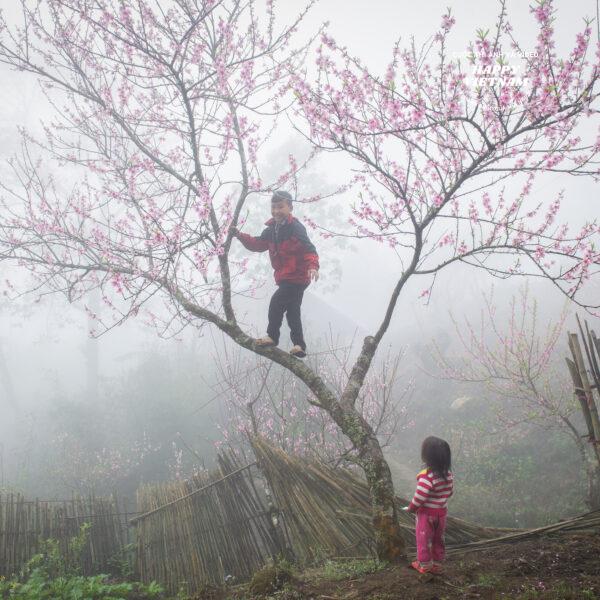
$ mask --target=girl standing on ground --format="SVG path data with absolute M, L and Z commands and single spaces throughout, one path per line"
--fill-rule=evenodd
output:
M 417 474 L 417 487 L 414 496 L 406 510 L 416 513 L 416 533 L 417 559 L 410 566 L 421 573 L 441 573 L 445 552 L 444 536 L 446 525 L 448 500 L 453 492 L 453 476 L 451 470 L 451 452 L 449 444 L 444 440 L 430 435 L 423 441 L 421 451 L 421 459 L 427 467 Z

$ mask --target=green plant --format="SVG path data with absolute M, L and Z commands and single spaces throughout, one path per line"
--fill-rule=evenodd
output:
M 64 577 L 81 574 L 81 559 L 83 551 L 87 543 L 89 536 L 90 523 L 85 523 L 80 526 L 79 532 L 68 541 L 62 549 L 59 541 L 51 538 L 41 542 L 40 547 L 40 552 L 35 555 L 30 559 L 22 570 L 20 575 L 21 579 L 25 579 L 30 574 L 37 570 L 42 571 L 48 578 Z
M 492 574 L 480 574 L 477 580 L 476 585 L 480 587 L 489 588 L 496 588 L 500 582 L 500 578 L 496 575 Z
M 111 572 L 120 577 L 129 580 L 133 578 L 134 572 L 134 560 L 136 545 L 135 543 L 131 543 L 122 547 L 114 556 L 109 559 L 108 564 Z
M 8 579 L 0 578 L 0 599 L 21 600 L 107 600 L 149 600 L 161 597 L 163 592 L 162 588 L 154 582 L 148 585 L 135 582 L 111 582 L 106 574 L 87 577 L 81 575 L 81 557 L 88 540 L 90 524 L 82 525 L 77 535 L 70 539 L 63 549 L 55 538 L 46 540 L 41 544 L 41 552 L 32 557 L 18 576 Z
M 309 564 L 313 566 L 320 566 L 329 559 L 331 558 L 331 550 L 325 548 L 321 546 L 310 547 L 312 557 Z
M 149 600 L 162 597 L 163 589 L 154 582 L 148 585 L 131 582 L 114 583 L 109 581 L 107 575 L 99 575 L 90 577 L 78 576 L 63 576 L 52 578 L 41 568 L 35 568 L 24 582 L 20 582 L 14 579 L 0 582 L 0 598 L 15 600 L 77 600 L 81 599 L 108 600 L 126 600 L 130 598 L 138 600 Z
M 359 577 L 382 570 L 387 566 L 387 563 L 373 558 L 365 559 L 337 560 L 326 560 L 322 568 L 322 572 L 324 577 L 329 579 L 338 580 L 354 577 Z

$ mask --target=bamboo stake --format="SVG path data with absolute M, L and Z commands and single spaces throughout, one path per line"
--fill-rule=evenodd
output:
M 572 339 L 571 348 L 579 372 L 589 408 L 593 429 L 593 438 L 592 442 L 597 450 L 598 446 L 597 443 L 600 442 L 600 420 L 590 385 L 577 336 L 577 334 L 569 334 L 570 341 Z
M 588 433 L 589 439 L 593 439 L 594 433 L 590 411 L 580 375 L 576 365 L 572 360 L 567 357 L 565 358 L 574 386 L 574 392 L 576 397 L 579 402 L 582 414 L 583 414 Z
M 596 357 L 596 351 L 600 357 L 600 350 L 596 348 L 595 339 L 595 335 L 593 331 L 590 331 L 587 321 L 585 321 L 586 330 L 589 348 L 589 352 L 591 369 L 595 383 L 596 390 L 599 395 L 600 393 L 600 367 L 598 361 Z

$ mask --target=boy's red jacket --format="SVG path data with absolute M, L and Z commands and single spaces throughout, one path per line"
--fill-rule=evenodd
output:
M 257 252 L 262 252 L 268 249 L 276 283 L 283 281 L 301 284 L 310 284 L 309 269 L 319 269 L 319 260 L 316 249 L 307 236 L 306 228 L 295 218 L 290 215 L 283 224 L 277 224 L 274 218 L 266 222 L 266 227 L 260 236 L 256 237 L 242 233 L 238 233 L 238 238 L 247 249 Z

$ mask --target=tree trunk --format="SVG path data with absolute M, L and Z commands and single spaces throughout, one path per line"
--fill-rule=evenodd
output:
M 394 499 L 394 489 L 390 471 L 376 436 L 371 436 L 361 451 L 361 460 L 366 476 L 371 498 L 373 523 L 377 555 L 379 559 L 394 563 L 406 559 L 405 544 L 401 529 L 398 522 L 398 517 Z
M 356 408 L 355 402 L 377 347 L 377 340 L 370 336 L 365 338 L 362 351 L 353 369 L 344 393 L 339 398 L 330 390 L 321 377 L 311 370 L 306 364 L 276 347 L 264 347 L 256 346 L 255 341 L 242 331 L 235 322 L 225 321 L 216 315 L 190 301 L 175 287 L 165 280 L 162 284 L 170 290 L 176 300 L 190 313 L 215 325 L 239 345 L 282 366 L 298 377 L 314 395 L 316 400 L 314 404 L 327 412 L 342 431 L 351 441 L 358 452 L 359 457 L 358 461 L 365 473 L 371 497 L 373 522 L 377 554 L 380 559 L 392 562 L 397 562 L 406 557 L 404 540 L 398 522 L 396 508 L 394 502 L 394 489 L 390 470 L 373 429 Z
M 339 404 L 341 410 L 330 413 L 343 432 L 350 438 L 358 452 L 358 462 L 364 471 L 371 498 L 372 516 L 377 555 L 379 559 L 394 563 L 398 562 L 406 558 L 405 543 L 398 521 L 398 517 L 394 499 L 394 488 L 390 470 L 378 440 L 372 428 L 353 405 Z

